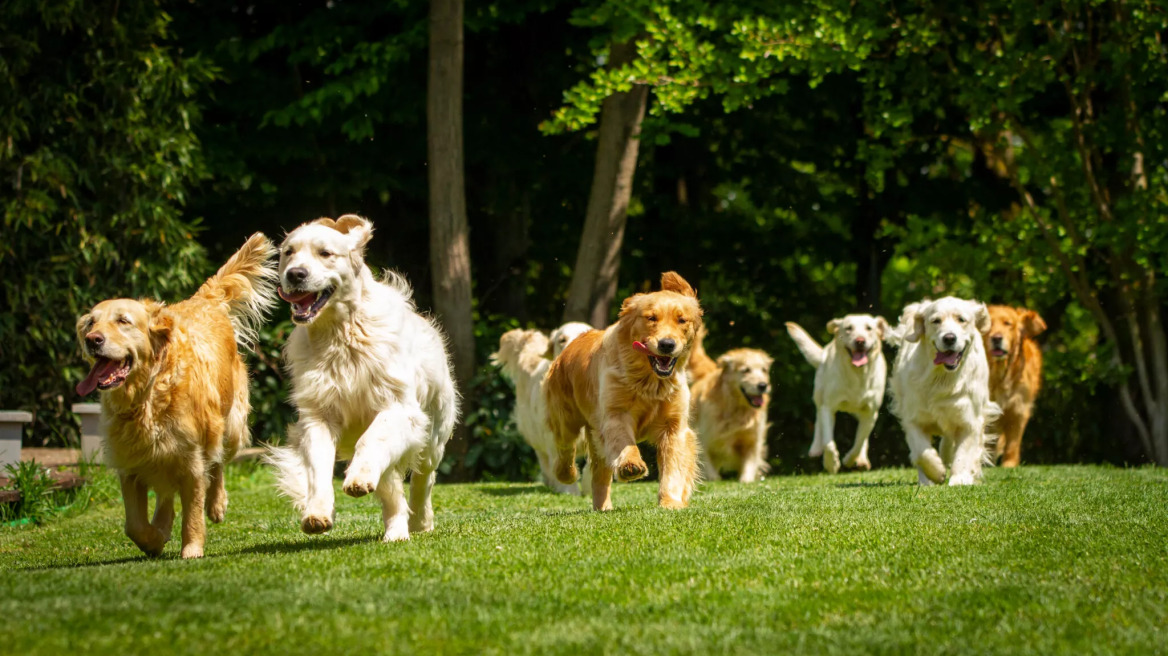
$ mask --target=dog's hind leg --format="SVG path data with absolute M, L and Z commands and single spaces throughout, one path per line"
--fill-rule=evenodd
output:
M 845 456 L 843 463 L 845 467 L 866 470 L 871 470 L 871 464 L 868 457 L 868 442 L 878 416 L 876 412 L 868 414 L 861 414 L 857 416 L 859 422 L 854 443 Z
M 354 455 L 347 470 L 342 488 L 347 495 L 361 497 L 374 491 L 386 470 L 397 466 L 408 453 L 427 443 L 430 433 L 429 417 L 417 406 L 398 403 L 378 413 L 355 445 Z
M 1016 467 L 1020 464 L 1022 436 L 1029 419 L 1029 412 L 1006 411 L 1002 415 L 1000 422 L 1001 432 L 997 449 L 1001 457 L 1000 466 L 1008 468 Z
M 910 460 L 918 469 L 920 474 L 927 478 L 931 482 L 939 484 L 945 481 L 945 467 L 937 450 L 933 447 L 931 439 L 915 424 L 905 421 L 903 426 L 907 443 L 910 449 Z
M 175 516 L 174 501 L 175 493 L 173 489 L 168 489 L 155 488 L 156 503 L 155 510 L 151 523 L 158 531 L 164 542 L 170 542 Z
M 205 506 L 207 517 L 214 523 L 221 523 L 224 519 L 228 501 L 224 480 L 224 465 L 220 463 L 213 463 L 209 469 L 210 478 Z
M 384 529 L 383 541 L 388 542 L 408 540 L 410 531 L 410 511 L 405 499 L 403 488 L 402 472 L 396 468 L 390 468 L 384 472 L 377 487 L 376 492 L 382 503 L 382 514 Z M 418 477 L 415 472 L 413 481 L 424 480 L 429 482 L 430 476 Z M 415 486 L 412 480 L 411 487 Z

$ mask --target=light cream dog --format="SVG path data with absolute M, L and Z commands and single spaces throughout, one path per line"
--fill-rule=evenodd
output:
M 766 439 L 770 384 L 769 371 L 774 359 L 761 350 L 741 348 L 726 352 L 716 360 L 716 369 L 691 384 L 691 403 L 694 426 L 702 446 L 701 459 L 705 477 L 711 480 L 720 479 L 720 470 L 736 471 L 740 482 L 755 482 L 768 472 Z
M 362 257 L 373 228 L 367 219 L 347 214 L 337 220 L 321 219 L 301 226 L 289 233 L 280 247 L 280 296 L 290 303 L 295 328 L 283 353 L 292 378 L 292 399 L 300 414 L 287 447 L 270 451 L 269 460 L 279 469 L 279 486 L 302 512 L 301 529 L 307 533 L 323 533 L 333 526 L 334 500 L 332 477 L 335 460 L 351 459 L 342 488 L 355 498 L 376 492 L 381 502 L 385 541 L 407 540 L 412 532 L 433 530 L 432 490 L 436 471 L 457 420 L 458 400 L 444 336 L 433 322 L 417 313 L 407 281 L 390 271 L 379 282 Z M 403 479 L 411 471 L 408 508 L 404 496 Z
M 813 397 L 817 410 L 813 441 L 808 456 L 822 457 L 825 470 L 831 473 L 838 473 L 841 463 L 839 451 L 834 441 L 835 414 L 839 412 L 846 412 L 856 417 L 859 423 L 853 444 L 843 459 L 843 466 L 867 470 L 872 467 L 868 457 L 868 442 L 883 402 L 886 384 L 887 364 L 882 351 L 883 341 L 890 328 L 883 318 L 865 314 L 853 314 L 831 320 L 826 326 L 833 339 L 823 348 L 799 325 L 791 322 L 786 324 L 789 333 L 809 364 L 816 368 Z
M 924 301 L 906 306 L 895 333 L 901 341 L 892 376 L 893 411 L 900 419 L 910 451 L 911 463 L 917 467 L 921 485 L 945 482 L 946 468 L 950 468 L 949 485 L 969 485 L 980 481 L 983 464 L 988 463 L 986 427 L 1001 414 L 1000 408 L 990 400 L 988 364 L 982 335 L 990 329 L 991 321 L 986 306 L 978 302 L 948 297 L 933 301 Z M 940 454 L 933 446 L 932 436 L 941 436 Z

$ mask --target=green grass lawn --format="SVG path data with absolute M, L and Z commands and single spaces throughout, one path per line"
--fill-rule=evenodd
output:
M 704 484 L 687 511 L 656 510 L 654 484 L 617 485 L 614 513 L 592 513 L 583 499 L 552 495 L 534 484 L 439 485 L 435 490 L 436 531 L 399 544 L 381 544 L 376 501 L 339 496 L 336 528 L 325 536 L 302 536 L 293 510 L 272 491 L 267 470 L 237 469 L 230 479 L 231 504 L 225 525 L 209 527 L 205 559 L 187 562 L 178 559 L 178 527 L 163 559 L 147 559 L 121 534 L 121 506 L 106 505 L 38 527 L 0 529 L 0 653 L 195 653 L 609 653 L 1160 653 L 1168 651 L 1168 471 L 1085 467 L 1028 467 L 1017 471 L 989 470 L 985 484 L 971 488 L 918 488 L 913 470 L 884 470 L 860 474 L 774 478 L 750 487 L 731 483 Z

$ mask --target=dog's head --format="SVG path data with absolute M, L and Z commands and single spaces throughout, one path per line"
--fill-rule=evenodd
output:
M 577 337 L 594 329 L 591 325 L 583 322 L 570 322 L 562 325 L 552 332 L 550 338 L 549 351 L 548 355 L 554 359 L 560 354 L 569 343 Z
M 101 302 L 77 320 L 76 331 L 84 359 L 91 364 L 91 370 L 84 380 L 77 385 L 76 392 L 83 397 L 95 390 L 107 391 L 116 389 L 140 372 L 148 372 L 159 354 L 169 340 L 174 320 L 161 304 L 150 301 L 140 301 L 129 299 L 114 299 Z
M 743 348 L 729 351 L 718 357 L 717 364 L 721 369 L 723 380 L 728 382 L 730 386 L 740 391 L 743 400 L 753 407 L 760 408 L 764 406 L 768 399 L 767 395 L 770 388 L 769 371 L 774 360 L 766 353 L 760 350 Z
M 985 344 L 987 352 L 993 359 L 1005 359 L 1020 346 L 1025 338 L 1032 338 L 1045 331 L 1046 325 L 1042 318 L 1035 312 L 1029 309 L 995 305 L 988 308 L 992 326 L 985 336 Z
M 372 223 L 356 215 L 345 215 L 336 220 L 324 218 L 302 225 L 287 235 L 280 247 L 280 256 L 278 272 L 280 285 L 278 290 L 280 297 L 291 304 L 292 318 L 295 323 L 307 324 L 328 311 L 332 300 L 341 299 L 354 292 L 354 281 L 358 280 L 364 268 L 364 249 L 372 234 Z
M 694 289 L 676 272 L 665 272 L 661 279 L 662 290 L 658 292 L 634 295 L 624 300 L 620 312 L 619 325 L 624 348 L 631 348 L 645 357 L 654 374 L 664 379 L 672 376 L 678 360 L 688 357 L 701 325 L 702 311 Z
M 867 365 L 871 355 L 880 352 L 884 338 L 890 329 L 885 319 L 865 314 L 854 314 L 830 320 L 826 327 L 839 347 L 845 348 L 849 354 L 852 365 L 858 367 Z
M 982 340 L 982 335 L 990 330 L 990 318 L 986 306 L 982 303 L 950 297 L 920 304 L 912 313 L 912 330 L 903 337 L 910 342 L 917 342 L 924 338 L 935 350 L 934 365 L 943 365 L 949 371 L 955 371 L 962 363 L 974 343 Z
M 541 332 L 537 330 L 513 329 L 503 334 L 500 338 L 498 350 L 490 356 L 491 363 L 500 367 L 508 377 L 514 379 L 520 370 L 522 365 L 521 361 L 525 355 L 541 358 L 548 349 L 548 338 Z

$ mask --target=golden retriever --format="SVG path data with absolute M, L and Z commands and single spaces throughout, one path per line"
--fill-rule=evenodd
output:
M 548 426 L 543 390 L 546 376 L 553 361 L 545 356 L 550 354 L 554 359 L 576 337 L 593 329 L 589 324 L 573 322 L 564 325 L 552 332 L 550 339 L 538 330 L 513 329 L 501 336 L 498 350 L 490 358 L 515 385 L 516 397 L 514 413 L 517 429 L 536 454 L 544 484 L 556 492 L 568 494 L 579 494 L 584 486 L 566 485 L 556 479 L 552 466 L 556 450 L 554 438 Z
M 617 322 L 605 330 L 589 331 L 573 340 L 553 363 L 544 389 L 549 425 L 555 437 L 557 452 L 554 467 L 558 481 L 569 484 L 577 480 L 576 445 L 580 430 L 586 428 L 593 506 L 597 510 L 611 510 L 611 485 L 614 472 L 620 481 L 634 481 L 647 475 L 648 469 L 635 443 L 644 439 L 657 446 L 659 477 L 658 504 L 666 509 L 687 507 L 697 478 L 697 439 L 689 424 L 690 395 L 686 373 L 687 361 L 702 321 L 702 311 L 694 289 L 675 271 L 662 274 L 660 292 L 633 295 L 623 301 Z
M 720 470 L 736 471 L 740 482 L 755 482 L 770 469 L 767 463 L 766 438 L 770 383 L 769 370 L 774 360 L 762 350 L 741 348 L 726 352 L 717 359 L 714 372 L 697 379 L 691 386 L 692 418 L 702 447 L 701 460 L 705 477 L 712 480 L 720 479 Z
M 791 322 L 786 323 L 789 334 L 809 364 L 816 367 L 813 398 L 817 409 L 813 443 L 809 451 L 809 457 L 822 457 L 825 470 L 833 474 L 839 471 L 841 463 L 839 452 L 834 440 L 835 415 L 839 412 L 846 412 L 856 417 L 859 423 L 853 444 L 841 462 L 845 467 L 871 470 L 868 454 L 868 442 L 883 403 L 888 366 L 883 355 L 883 339 L 891 331 L 885 319 L 867 314 L 854 314 L 830 320 L 826 327 L 834 338 L 823 348 L 798 324 Z
M 170 538 L 174 517 L 174 494 L 179 493 L 182 503 L 182 558 L 202 558 L 205 539 L 204 511 L 214 523 L 223 522 L 227 501 L 222 469 L 250 439 L 247 418 L 250 410 L 248 376 L 236 342 L 250 339 L 274 297 L 274 270 L 266 265 L 274 251 L 268 239 L 257 232 L 188 300 L 169 306 L 150 300 L 113 299 L 101 302 L 77 321 L 77 333 L 85 359 L 93 366 L 76 390 L 81 397 L 100 389 L 106 458 L 119 473 L 126 512 L 125 533 L 146 555 L 158 556 Z M 147 488 L 154 489 L 157 499 L 152 522 L 147 519 Z
M 980 481 L 983 464 L 988 461 L 986 427 L 1000 416 L 1000 408 L 989 398 L 989 370 L 982 337 L 990 328 L 989 312 L 983 303 L 951 297 L 911 304 L 905 308 L 894 336 L 899 348 L 892 375 L 893 411 L 900 419 L 910 451 L 911 462 L 918 468 L 918 479 L 922 486 L 945 482 L 946 467 L 951 468 L 948 485 L 969 485 Z M 940 454 L 933 446 L 933 436 L 941 436 Z
M 991 399 L 1003 409 L 999 425 L 1001 433 L 997 445 L 997 453 L 1001 458 L 1000 464 L 1004 467 L 1017 467 L 1020 463 L 1022 438 L 1042 383 L 1042 351 L 1033 338 L 1045 331 L 1047 325 L 1036 312 L 1028 309 L 995 305 L 988 308 L 991 320 L 991 329 L 985 336 L 985 345 L 989 358 Z
M 335 220 L 324 218 L 301 225 L 286 236 L 280 247 L 278 293 L 289 305 L 295 327 L 283 352 L 292 378 L 292 397 L 300 417 L 289 433 L 289 446 L 269 451 L 268 461 L 278 468 L 278 485 L 301 513 L 301 530 L 312 535 L 330 530 L 334 522 L 335 500 L 332 479 L 336 460 L 350 460 L 341 489 L 352 498 L 375 493 L 380 500 L 384 542 L 409 540 L 410 534 L 433 530 L 432 491 L 438 468 L 458 417 L 458 398 L 444 336 L 436 323 L 417 312 L 408 281 L 389 271 L 379 280 L 364 261 L 364 252 L 373 230 L 372 222 L 356 215 L 344 215 Z M 409 503 L 405 500 L 404 477 L 411 472 Z

